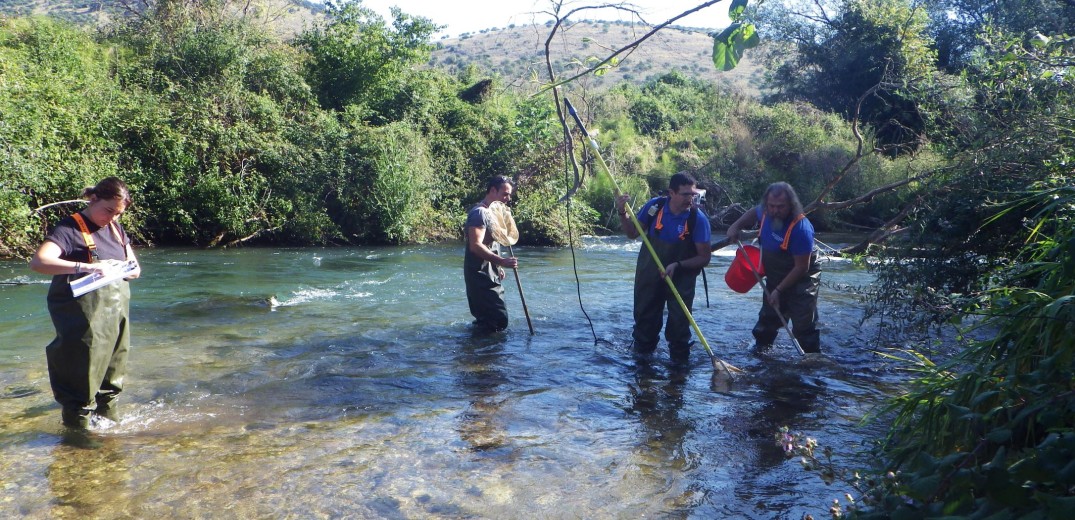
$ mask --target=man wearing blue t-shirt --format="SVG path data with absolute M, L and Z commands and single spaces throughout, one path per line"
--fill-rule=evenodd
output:
M 821 270 L 814 249 L 814 228 L 803 212 L 802 205 L 795 191 L 788 183 L 780 182 L 769 185 L 758 206 L 744 213 L 726 232 L 732 242 L 737 241 L 741 230 L 755 227 L 760 222 L 759 238 L 768 297 L 763 296 L 763 304 L 753 333 L 760 350 L 770 347 L 782 325 L 777 309 L 792 323 L 792 333 L 805 353 L 820 353 L 820 334 L 817 328 L 817 301 Z
M 673 362 L 682 364 L 688 361 L 691 338 L 689 321 L 663 278 L 670 276 L 687 309 L 691 310 L 695 293 L 696 278 L 703 268 L 709 264 L 711 255 L 711 231 L 708 217 L 693 204 L 698 193 L 696 178 L 681 172 L 670 177 L 668 195 L 651 199 L 639 209 L 636 216 L 664 267 L 662 272 L 646 247 L 641 248 L 637 259 L 634 290 L 634 313 L 633 348 L 637 355 L 648 356 L 656 350 L 666 306 L 668 313 L 664 328 L 670 356 Z M 629 197 L 625 195 L 618 198 L 616 206 L 620 216 L 621 228 L 630 239 L 640 236 L 625 209 Z

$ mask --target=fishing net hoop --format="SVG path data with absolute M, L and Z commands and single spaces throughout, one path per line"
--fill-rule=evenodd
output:
M 489 222 L 490 230 L 494 240 L 498 243 L 504 246 L 511 246 L 517 243 L 519 239 L 519 233 L 510 209 L 507 205 L 499 201 L 495 201 L 489 204 L 488 209 L 491 217 Z

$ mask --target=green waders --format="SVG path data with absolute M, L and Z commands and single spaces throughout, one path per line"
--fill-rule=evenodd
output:
M 92 413 L 117 421 L 116 399 L 122 390 L 129 347 L 129 282 L 121 280 L 76 298 L 72 298 L 67 275 L 54 276 L 47 298 L 49 312 L 56 330 L 56 337 L 46 348 L 49 375 L 54 397 L 63 407 L 63 423 L 73 427 L 87 427 Z
M 789 290 L 780 292 L 780 312 L 791 324 L 793 334 L 804 352 L 810 353 L 820 352 L 820 333 L 816 326 L 818 321 L 817 304 L 821 270 L 815 254 L 811 254 L 808 272 Z M 777 287 L 794 267 L 794 257 L 786 252 L 767 252 L 762 254 L 766 287 L 770 293 Z M 778 314 L 762 294 L 763 304 L 758 316 L 758 320 L 752 332 L 759 347 L 771 345 L 783 325 Z
M 635 352 L 642 355 L 652 354 L 657 347 L 665 306 L 668 311 L 665 327 L 665 338 L 668 342 L 671 361 L 682 363 L 688 361 L 691 338 L 690 323 L 667 284 L 659 275 L 659 269 L 648 249 L 643 246 L 637 259 L 634 289 L 634 318 L 633 339 Z M 670 244 L 650 235 L 650 242 L 664 265 L 697 256 L 697 248 L 692 239 L 681 240 L 675 244 Z M 692 310 L 696 280 L 700 271 L 677 267 L 673 275 L 673 282 L 688 310 Z
M 502 330 L 508 327 L 508 315 L 504 298 L 504 289 L 499 280 L 496 266 L 479 258 L 468 250 L 465 254 L 464 265 L 464 275 L 468 302 L 471 314 L 475 317 L 475 324 L 479 327 L 491 331 Z M 498 253 L 498 248 L 493 244 L 492 249 Z

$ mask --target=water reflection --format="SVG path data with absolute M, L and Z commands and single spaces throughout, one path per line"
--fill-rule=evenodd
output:
M 816 431 L 819 425 L 823 404 L 832 398 L 822 380 L 826 364 L 800 358 L 782 359 L 759 355 L 761 364 L 751 379 L 751 386 L 747 391 L 750 397 L 744 404 L 747 408 L 727 426 L 741 437 L 741 444 L 752 453 L 751 471 L 743 475 L 743 480 L 734 489 L 735 498 L 745 504 L 753 504 L 757 518 L 799 518 L 811 509 L 803 507 L 803 502 L 814 501 L 819 508 L 825 505 L 827 498 L 803 493 L 802 489 L 817 481 L 817 477 L 799 467 L 798 458 L 789 458 L 773 438 L 781 427 L 787 426 L 794 431 Z
M 506 447 L 508 442 L 504 427 L 500 422 L 500 411 L 507 397 L 505 393 L 508 380 L 499 366 L 505 356 L 502 333 L 489 334 L 475 331 L 472 336 L 462 342 L 455 359 L 458 383 L 465 394 L 467 405 L 459 416 L 458 431 L 461 439 L 475 451 L 482 452 Z
M 91 432 L 65 428 L 58 443 L 52 451 L 51 460 L 45 472 L 53 500 L 49 512 L 50 517 L 78 519 L 95 518 L 113 518 L 125 516 L 123 509 L 128 500 L 131 478 L 129 463 L 120 443 L 113 438 L 98 435 Z
M 638 358 L 635 364 L 632 384 L 627 385 L 630 406 L 628 411 L 638 418 L 647 439 L 647 447 L 663 453 L 670 459 L 675 459 L 682 462 L 682 441 L 692 429 L 690 420 L 679 416 L 684 404 L 683 394 L 690 368 L 687 364 L 669 364 L 662 372 L 653 360 Z
M 628 407 L 627 412 L 639 421 L 641 437 L 637 450 L 639 470 L 644 479 L 654 481 L 657 488 L 665 492 L 663 509 L 669 514 L 686 517 L 694 501 L 692 488 L 686 484 L 692 471 L 699 463 L 700 456 L 692 452 L 688 445 L 695 428 L 694 421 L 684 412 L 685 394 L 691 369 L 688 364 L 670 363 L 666 365 L 648 358 L 636 357 L 632 382 L 627 387 Z

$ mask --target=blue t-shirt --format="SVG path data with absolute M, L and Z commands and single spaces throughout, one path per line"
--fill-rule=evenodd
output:
M 687 220 L 690 214 L 690 208 L 678 215 L 673 214 L 666 199 L 661 216 L 662 229 L 657 231 L 657 238 L 667 243 L 674 244 L 680 241 L 680 236 L 684 231 Z M 647 232 L 654 230 L 657 223 L 659 210 L 656 209 L 655 204 L 664 197 L 658 197 L 650 200 L 639 210 L 636 216 Z M 691 226 L 693 242 L 698 243 L 709 243 L 711 239 L 711 229 L 708 217 L 699 209 L 697 213 L 697 219 Z M 649 214 L 650 208 L 654 209 L 653 216 Z
M 795 226 L 791 233 L 787 252 L 795 256 L 810 254 L 814 248 L 814 228 L 808 218 L 802 218 Z M 759 234 L 761 249 L 767 252 L 779 251 L 784 239 L 787 230 L 786 226 L 790 221 L 785 221 L 782 227 L 778 229 L 773 229 L 773 219 L 766 216 Z M 757 217 L 760 221 L 764 215 L 763 209 L 760 205 L 755 208 Z

